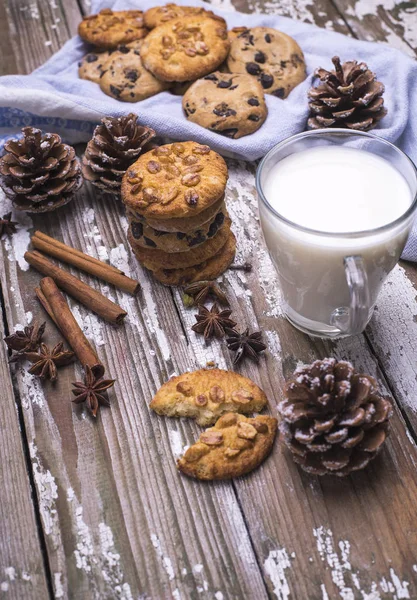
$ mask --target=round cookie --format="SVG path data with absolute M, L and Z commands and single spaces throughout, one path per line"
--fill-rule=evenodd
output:
M 86 16 L 78 26 L 78 33 L 82 39 L 98 47 L 108 49 L 114 49 L 120 44 L 125 44 L 142 38 L 146 36 L 148 32 L 143 23 L 143 12 L 139 10 L 133 10 L 113 12 L 111 9 L 107 8 L 101 10 L 98 14 Z
M 109 50 L 110 51 L 92 51 L 85 55 L 78 64 L 78 74 L 81 79 L 89 80 L 98 84 L 100 83 L 100 79 L 104 72 L 103 67 L 104 63 L 108 60 L 113 51 Z
M 228 240 L 219 253 L 200 265 L 183 269 L 165 269 L 157 271 L 153 271 L 154 278 L 164 285 L 177 286 L 204 280 L 214 280 L 225 272 L 234 259 L 236 248 L 236 240 L 232 232 L 230 231 Z
M 179 6 L 173 3 L 169 3 L 165 5 L 153 7 L 147 10 L 144 14 L 144 24 L 148 29 L 152 29 L 167 22 L 172 20 L 189 16 L 214 16 L 214 12 L 205 10 L 204 8 L 187 6 Z
M 233 73 L 245 73 L 251 75 L 259 81 L 264 91 L 280 98 L 286 98 L 292 89 L 304 80 L 306 76 L 304 57 L 301 49 L 295 40 L 289 36 L 272 28 L 262 27 L 247 28 L 246 27 L 233 28 L 229 34 L 232 43 L 227 61 L 228 68 Z
M 184 252 L 189 251 L 193 248 L 200 245 L 215 235 L 223 224 L 225 219 L 225 212 L 219 211 L 212 221 L 193 233 L 187 234 L 180 232 L 170 233 L 154 229 L 145 223 L 132 221 L 130 225 L 130 231 L 133 237 L 139 246 L 151 248 L 156 248 L 166 252 Z
M 217 71 L 195 81 L 183 97 L 182 106 L 187 119 L 205 128 L 228 137 L 236 139 L 252 133 L 261 127 L 267 116 L 267 110 L 262 87 L 253 77 L 243 74 L 228 74 Z
M 227 178 L 227 167 L 223 158 L 207 146 L 191 141 L 163 145 L 141 156 L 128 170 L 122 180 L 121 193 L 123 202 L 134 211 L 141 214 L 147 219 L 151 218 L 162 219 L 193 216 L 212 205 L 224 194 Z
M 231 413 L 226 413 L 216 422 L 215 426 L 208 429 L 201 434 L 199 440 L 189 448 L 177 462 L 178 469 L 186 475 L 202 480 L 217 480 L 235 478 L 246 474 L 258 467 L 271 452 L 277 431 L 277 419 L 269 416 L 261 415 L 249 419 L 241 414 Z
M 135 252 L 137 258 L 145 267 L 151 270 L 170 269 L 181 269 L 193 266 L 202 263 L 218 253 L 225 244 L 229 236 L 231 220 L 228 217 L 225 222 L 216 235 L 200 245 L 195 247 L 192 252 L 167 252 L 153 248 L 145 248 L 136 244 L 130 229 L 128 232 L 128 240 Z
M 198 229 L 212 222 L 219 210 L 224 209 L 224 193 L 218 201 L 196 215 L 183 218 L 161 219 L 144 218 L 143 216 L 130 208 L 127 209 L 127 215 L 130 221 L 136 221 L 147 225 L 161 232 L 174 233 L 180 232 L 187 234 L 191 234 Z
M 158 78 L 165 81 L 183 82 L 197 79 L 215 70 L 225 59 L 229 51 L 230 45 L 224 20 L 219 17 L 192 16 L 173 20 L 152 30 L 146 38 L 143 45 L 141 54 L 144 66 Z
M 235 372 L 218 369 L 201 369 L 196 371 L 184 373 L 173 377 L 160 387 L 150 404 L 150 408 L 160 415 L 171 417 L 189 417 L 195 419 L 200 426 L 207 426 L 213 424 L 222 415 L 227 412 L 238 412 L 246 415 L 259 412 L 264 409 L 267 404 L 267 398 L 263 390 L 248 378 Z
M 167 89 L 170 85 L 157 79 L 147 70 L 143 67 L 139 49 L 126 46 L 122 46 L 109 57 L 103 66 L 103 73 L 100 80 L 100 88 L 106 95 L 111 96 L 121 101 L 128 102 L 137 102 L 145 99 Z

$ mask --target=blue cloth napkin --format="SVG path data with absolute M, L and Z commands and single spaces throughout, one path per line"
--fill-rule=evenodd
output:
M 359 41 L 336 33 L 278 16 L 255 14 L 247 15 L 236 12 L 227 12 L 215 8 L 226 20 L 229 28 L 237 26 L 269 26 L 283 31 L 296 39 L 305 54 L 308 77 L 284 101 L 266 94 L 269 115 L 263 126 L 253 134 L 234 141 L 187 121 L 182 112 L 180 97 L 164 92 L 138 103 L 123 103 L 105 95 L 95 83 L 77 78 L 78 62 L 89 48 L 78 36 L 68 41 L 63 48 L 42 66 L 27 76 L 16 75 L 0 77 L 0 142 L 14 135 L 22 126 L 31 125 L 59 133 L 69 143 L 88 141 L 96 124 L 105 115 L 117 116 L 131 112 L 137 113 L 141 122 L 155 129 L 159 135 L 181 140 L 194 139 L 209 145 L 222 154 L 251 161 L 260 158 L 278 142 L 305 129 L 308 114 L 307 95 L 314 69 L 319 66 L 332 69 L 331 57 L 338 54 L 342 60 L 356 59 L 364 61 L 385 85 L 385 104 L 389 113 L 373 132 L 398 145 L 417 163 L 417 63 L 399 51 L 382 44 Z M 145 10 L 156 4 L 156 0 L 95 0 L 92 4 L 92 13 L 108 6 L 116 10 L 135 8 Z M 409 239 L 403 258 L 417 261 L 417 224 Z M 200 5 L 210 9 L 207 4 L 194 0 L 175 0 L 180 4 Z

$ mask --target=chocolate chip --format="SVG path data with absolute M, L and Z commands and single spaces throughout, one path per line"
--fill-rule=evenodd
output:
M 169 234 L 169 232 L 157 230 L 153 230 L 155 236 L 158 237 L 164 236 Z
M 270 35 L 271 34 L 265 34 L 264 38 L 267 43 L 271 43 L 272 39 Z
M 259 102 L 257 98 L 251 98 L 247 101 L 249 105 L 254 106 L 259 106 L 260 103 Z
M 138 239 L 142 237 L 143 235 L 143 224 L 136 222 L 132 222 L 131 228 L 133 237 L 136 239 Z
M 144 240 L 146 245 L 154 248 L 158 246 L 157 245 L 154 241 L 149 238 L 145 236 L 144 235 Z
M 206 236 L 202 234 L 202 232 L 201 231 L 197 231 L 195 236 L 190 239 L 188 243 L 189 247 L 192 247 L 201 244 L 206 241 Z
M 261 84 L 264 89 L 266 89 L 270 88 L 273 84 L 274 80 L 273 76 L 270 75 L 266 73 L 262 73 L 260 79 Z
M 257 51 L 255 54 L 254 59 L 257 63 L 265 63 L 266 59 L 266 55 L 261 51 Z
M 281 68 L 285 69 L 287 66 L 288 61 L 284 60 L 281 60 L 280 63 Z
M 258 122 L 260 120 L 260 116 L 255 114 L 251 114 L 248 116 L 248 120 L 250 120 L 254 122 Z
M 118 47 L 118 51 L 124 54 L 126 54 L 130 52 L 130 50 L 127 46 L 123 45 L 122 45 Z
M 85 59 L 87 63 L 91 63 L 96 61 L 98 60 L 98 56 L 95 54 L 88 54 Z
M 236 115 L 236 111 L 235 110 L 230 108 L 227 103 L 223 102 L 222 102 L 212 111 L 216 116 L 223 117 L 235 116 Z
M 230 87 L 229 90 L 230 91 L 235 90 L 238 86 L 238 84 L 235 85 Z
M 285 89 L 283 88 L 279 88 L 270 93 L 279 98 L 284 98 L 285 96 Z
M 206 76 L 205 75 L 204 80 L 218 81 L 218 79 L 216 75 L 214 74 L 210 74 Z
M 112 95 L 118 98 L 120 95 L 122 90 L 112 85 L 110 85 L 110 91 Z
M 249 74 L 254 75 L 259 75 L 261 71 L 259 65 L 253 62 L 250 62 L 246 64 L 246 70 Z
M 133 98 L 135 95 L 133 92 L 130 92 L 130 96 Z
M 224 137 L 234 138 L 234 137 L 238 131 L 238 129 L 236 128 L 228 128 L 230 129 L 226 129 L 217 132 L 220 133 L 220 134 L 226 136 Z
M 186 236 L 186 234 L 181 232 L 177 232 L 176 235 L 177 239 L 180 240 L 184 239 Z
M 127 79 L 132 82 L 136 82 L 139 77 L 139 74 L 137 70 L 135 69 L 134 69 L 127 71 L 125 74 L 126 79 Z
M 219 225 L 219 226 L 223 224 L 225 219 L 225 216 L 223 212 L 219 212 L 216 216 L 214 221 Z
M 230 80 L 220 81 L 217 85 L 218 88 L 229 88 L 231 86 L 232 82 L 231 78 Z

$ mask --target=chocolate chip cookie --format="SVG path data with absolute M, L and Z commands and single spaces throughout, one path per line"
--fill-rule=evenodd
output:
M 191 121 L 200 125 L 205 128 L 228 137 L 236 139 L 252 133 L 261 127 L 267 116 L 267 110 L 262 87 L 251 75 L 241 74 L 228 74 L 217 71 L 206 76 L 194 82 L 184 96 L 182 104 L 185 116 Z
M 192 16 L 172 20 L 152 30 L 146 38 L 143 45 L 141 54 L 144 66 L 158 78 L 165 81 L 174 81 L 179 82 L 195 80 L 215 70 L 225 59 L 229 51 L 230 45 L 225 22 L 222 18 L 214 16 L 210 17 Z
M 272 28 L 258 27 L 250 28 L 240 27 L 232 29 L 229 35 L 231 42 L 230 52 L 227 61 L 228 68 L 233 73 L 245 73 L 251 75 L 259 81 L 264 91 L 280 98 L 286 98 L 292 89 L 304 80 L 306 76 L 305 63 L 302 51 L 295 40 L 289 36 Z
M 100 87 L 104 93 L 121 101 L 128 102 L 137 102 L 145 99 L 167 89 L 170 85 L 157 79 L 148 71 L 144 67 L 141 60 L 139 48 L 131 47 L 124 45 L 112 53 L 103 66 L 103 72 L 99 81 Z
M 277 420 L 269 416 L 259 415 L 253 418 L 248 418 L 240 414 L 232 413 L 226 413 L 216 422 L 215 426 L 208 429 L 201 434 L 199 440 L 186 451 L 183 457 L 178 460 L 177 465 L 179 470 L 186 475 L 202 480 L 211 480 L 228 479 L 241 476 L 248 473 L 260 465 L 271 452 L 277 431 Z
M 148 31 L 144 26 L 143 19 L 143 12 L 139 10 L 133 10 L 113 12 L 111 9 L 107 8 L 101 10 L 98 14 L 86 16 L 78 26 L 78 33 L 82 39 L 98 47 L 108 49 L 114 49 L 119 45 L 143 38 L 147 35 Z
M 78 74 L 81 79 L 89 80 L 95 83 L 100 83 L 100 79 L 104 72 L 103 70 L 103 66 L 110 56 L 113 51 L 109 50 L 110 51 L 96 51 L 90 52 L 84 56 L 78 64 Z
M 227 177 L 227 167 L 223 158 L 207 146 L 190 141 L 161 146 L 141 156 L 128 170 L 123 178 L 121 190 L 123 202 L 136 213 L 142 214 L 146 219 L 168 219 L 193 216 L 209 207 L 219 200 L 224 193 Z
M 172 417 L 189 417 L 195 419 L 200 426 L 207 426 L 213 424 L 222 415 L 227 412 L 238 412 L 246 415 L 259 412 L 267 405 L 267 399 L 265 393 L 253 381 L 235 372 L 218 369 L 202 369 L 173 377 L 160 388 L 149 405 L 157 414 Z
M 214 16 L 214 12 L 205 10 L 204 8 L 187 6 L 179 6 L 173 3 L 169 3 L 163 6 L 157 6 L 147 10 L 144 14 L 144 21 L 145 25 L 148 29 L 152 29 L 169 21 L 180 18 L 191 16 Z

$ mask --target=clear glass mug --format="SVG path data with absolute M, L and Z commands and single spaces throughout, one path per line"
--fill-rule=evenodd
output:
M 411 228 L 417 204 L 417 170 L 409 157 L 394 145 L 373 134 L 342 129 L 325 129 L 306 132 L 290 137 L 273 148 L 263 159 L 258 168 L 256 178 L 261 224 L 268 249 L 278 272 L 285 315 L 294 326 L 309 335 L 331 338 L 345 337 L 361 333 L 371 319 L 379 291 L 388 274 L 398 262 Z M 323 145 L 345 146 L 365 150 L 385 158 L 403 175 L 411 189 L 414 200 L 404 214 L 394 221 L 376 229 L 346 233 L 331 233 L 308 229 L 288 220 L 278 213 L 269 203 L 263 192 L 263 185 L 271 167 L 287 156 L 304 150 Z

